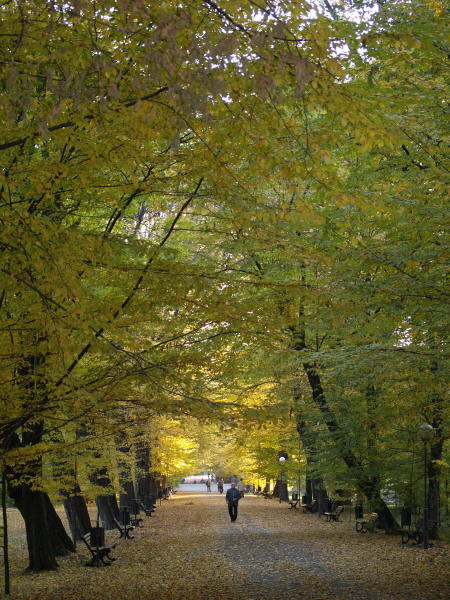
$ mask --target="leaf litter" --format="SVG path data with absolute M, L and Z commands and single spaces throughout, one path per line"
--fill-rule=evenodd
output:
M 217 600 L 269 600 L 282 594 L 291 600 L 345 600 L 349 598 L 357 600 L 433 600 L 450 597 L 450 588 L 447 572 L 449 553 L 448 543 L 437 542 L 426 551 L 420 547 L 402 546 L 399 538 L 378 533 L 362 534 L 355 533 L 354 524 L 345 514 L 341 523 L 328 523 L 314 515 L 288 510 L 286 504 L 247 495 L 240 503 L 238 521 L 230 523 L 223 496 L 178 493 L 159 507 L 153 517 L 144 519 L 144 527 L 135 529 L 133 540 L 118 540 L 117 532 L 107 532 L 107 543 L 117 543 L 112 555 L 118 559 L 108 568 L 89 568 L 84 565 L 89 558 L 86 548 L 78 546 L 76 554 L 58 559 L 60 567 L 57 571 L 26 575 L 27 556 L 24 526 L 18 511 L 10 509 L 12 585 L 11 600 L 206 600 L 212 596 Z

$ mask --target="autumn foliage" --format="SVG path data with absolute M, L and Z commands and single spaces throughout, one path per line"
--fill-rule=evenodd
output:
M 276 478 L 276 454 L 284 446 L 297 458 L 292 471 L 322 484 L 330 494 L 360 495 L 382 514 L 386 531 L 398 527 L 383 498 L 388 492 L 409 505 L 420 507 L 423 469 L 422 447 L 415 436 L 418 424 L 429 421 L 437 433 L 430 447 L 429 503 L 437 525 L 447 464 L 444 443 L 448 316 L 444 278 L 448 244 L 447 157 L 445 141 L 446 75 L 448 56 L 445 9 L 440 2 L 412 1 L 330 3 L 205 1 L 194 3 L 127 0 L 15 1 L 1 5 L 0 144 L 0 439 L 2 466 L 11 494 L 31 526 L 45 517 L 28 514 L 34 497 L 50 512 L 51 500 L 119 494 L 130 483 L 147 490 L 188 473 L 194 466 L 240 453 L 245 474 Z M 56 567 L 56 556 L 72 551 L 62 532 L 41 563 L 29 533 L 30 566 L 36 570 Z M 211 450 L 223 434 L 226 448 Z

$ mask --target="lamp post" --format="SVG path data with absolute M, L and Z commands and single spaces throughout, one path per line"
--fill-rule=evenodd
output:
M 282 498 L 283 495 L 284 497 L 283 478 L 283 466 L 286 461 L 288 457 L 287 453 L 283 451 L 280 451 L 278 457 L 279 455 L 278 461 L 279 459 L 280 469 L 280 475 L 279 496 L 279 501 L 281 504 Z
M 428 549 L 428 515 L 429 511 L 428 500 L 428 466 L 427 443 L 432 440 L 435 434 L 434 428 L 428 424 L 424 424 L 418 427 L 418 436 L 422 441 L 424 445 L 424 498 L 423 521 L 423 548 Z

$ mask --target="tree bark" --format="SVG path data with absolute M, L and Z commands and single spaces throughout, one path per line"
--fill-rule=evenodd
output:
M 51 537 L 55 550 L 56 556 L 65 556 L 75 551 L 73 543 L 66 531 L 59 516 L 56 511 L 47 493 L 43 493 L 43 499 L 47 516 L 47 520 Z
M 102 523 L 105 530 L 111 530 L 115 529 L 114 518 L 119 520 L 119 509 L 117 501 L 116 496 L 112 494 L 108 494 L 106 495 L 99 495 L 96 499 L 96 503 L 100 519 Z
M 366 391 L 367 423 L 367 429 L 366 433 L 367 437 L 367 460 L 368 466 L 367 468 L 368 474 L 372 480 L 376 489 L 380 494 L 381 486 L 381 479 L 378 466 L 376 442 L 377 438 L 377 424 L 376 419 L 377 397 L 377 392 L 375 387 L 373 384 L 369 384 Z M 368 497 L 369 505 L 371 510 L 375 511 L 375 504 L 371 497 Z
M 278 498 L 279 498 L 280 494 L 280 481 L 278 478 L 275 482 L 275 484 L 272 492 L 272 496 Z
M 429 534 L 430 539 L 439 539 L 440 513 L 440 481 L 441 471 L 440 462 L 442 458 L 444 444 L 443 417 L 444 404 L 442 399 L 438 394 L 434 394 L 432 398 L 432 405 L 431 409 L 432 413 L 430 421 L 435 431 L 435 437 L 430 448 L 430 458 L 427 466 L 429 479 L 428 488 L 428 495 L 429 519 L 431 526 Z M 431 372 L 436 375 L 438 371 L 438 363 L 433 363 L 431 367 Z
M 119 475 L 120 495 L 120 506 L 131 506 L 131 502 L 136 498 L 136 494 L 133 481 L 129 457 L 130 449 L 130 445 L 124 445 L 118 438 L 117 443 Z
M 5 474 L 8 484 L 8 493 L 13 499 L 25 522 L 29 560 L 28 570 L 35 572 L 46 570 L 53 570 L 57 568 L 56 556 L 64 556 L 74 551 L 74 546 L 52 504 L 46 492 L 31 489 L 34 482 L 40 481 L 41 473 L 41 459 L 37 458 L 28 461 L 22 465 L 6 465 Z M 17 434 L 10 436 L 9 442 L 10 448 L 30 445 L 39 443 L 42 437 L 43 423 L 38 423 L 29 427 L 20 440 Z
M 310 505 L 313 499 L 313 491 L 312 480 L 309 476 L 306 479 L 306 503 Z
M 102 523 L 105 530 L 112 530 L 116 527 L 114 522 L 114 518 L 119 520 L 119 509 L 116 496 L 114 493 L 104 493 L 106 494 L 101 494 L 96 497 L 96 502 L 99 518 Z M 104 467 L 95 472 L 91 480 L 97 485 L 105 488 L 105 492 L 108 490 L 112 490 L 112 484 L 106 467 Z
M 3 539 L 3 554 L 4 576 L 4 593 L 6 596 L 10 594 L 10 569 L 9 556 L 8 521 L 7 517 L 6 494 L 6 488 L 7 484 L 5 474 L 2 472 L 2 517 Z
M 130 507 L 133 500 L 136 499 L 136 494 L 134 489 L 134 485 L 132 481 L 124 481 L 119 478 L 121 489 L 119 500 L 120 506 L 126 506 Z
M 78 484 L 77 483 L 71 494 L 66 496 L 63 502 L 70 529 L 74 540 L 80 540 L 84 535 L 90 531 L 91 524 L 87 506 L 85 499 L 81 494 Z
M 14 500 L 25 522 L 29 561 L 27 570 L 34 572 L 39 572 L 45 570 L 55 570 L 58 566 L 56 559 L 56 552 L 49 534 L 49 525 L 47 519 L 47 514 L 43 492 L 31 491 L 26 485 L 22 484 L 18 486 L 9 486 L 9 494 Z
M 312 480 L 313 498 L 317 500 L 318 511 L 318 515 L 321 516 L 328 510 L 327 499 L 328 498 L 326 489 L 322 477 L 313 479 Z
M 28 570 L 35 572 L 46 570 L 55 570 L 58 566 L 55 556 L 65 556 L 74 551 L 73 544 L 66 532 L 46 492 L 31 490 L 27 484 L 9 485 L 9 494 L 14 500 L 25 522 L 29 559 Z
M 136 446 L 136 487 L 137 497 L 142 500 L 143 500 L 150 495 L 157 495 L 158 489 L 154 475 L 150 469 L 150 444 L 146 441 L 141 441 Z

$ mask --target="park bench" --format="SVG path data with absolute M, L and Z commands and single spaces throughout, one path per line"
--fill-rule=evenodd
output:
M 313 501 L 309 503 L 301 504 L 301 506 L 303 513 L 309 513 L 307 512 L 313 513 L 317 511 L 318 505 L 317 500 L 313 500 Z
M 113 521 L 117 529 L 119 530 L 120 534 L 119 538 L 133 539 L 134 536 L 129 536 L 129 532 L 134 530 L 135 528 L 136 527 L 130 524 L 125 524 L 127 525 L 120 523 L 114 516 Z
M 300 503 L 300 499 L 299 498 L 298 493 L 294 492 L 293 491 L 291 499 L 289 502 L 289 510 L 294 509 L 294 510 L 298 508 L 298 504 Z
M 132 528 L 143 527 L 142 522 L 143 522 L 143 518 L 138 517 L 138 516 L 136 513 L 135 515 L 130 517 L 130 525 L 134 527 Z
M 323 513 L 326 518 L 327 522 L 333 522 L 331 521 L 338 522 L 339 518 L 342 513 L 344 509 L 344 505 L 340 505 L 333 511 L 329 512 L 325 512 Z
M 414 525 L 412 529 L 404 530 L 402 532 L 402 544 L 406 544 L 411 541 L 412 544 L 415 545 L 422 544 L 423 540 L 424 527 L 423 518 Z M 436 525 L 436 520 L 428 520 L 428 534 Z M 430 542 L 428 546 L 433 546 Z
M 356 527 L 356 531 L 360 533 L 374 532 L 378 518 L 378 513 L 374 512 L 365 517 L 356 519 L 355 525 Z
M 104 528 L 92 528 L 89 532 L 84 535 L 81 539 L 88 549 L 92 556 L 91 560 L 86 563 L 86 566 L 98 567 L 103 566 L 110 566 L 112 562 L 116 560 L 116 559 L 110 556 L 111 550 L 115 548 L 115 545 L 107 546 L 104 543 Z
M 139 499 L 133 499 L 129 502 L 129 506 L 121 508 L 121 523 L 125 525 L 131 525 L 136 528 L 138 527 L 142 527 L 141 523 L 143 522 L 143 519 L 138 516 L 140 512 L 141 508 L 141 503 Z
M 144 511 L 145 515 L 151 517 L 153 512 L 155 512 L 155 508 L 152 506 L 151 508 L 147 508 L 142 501 L 139 503 L 140 508 Z

